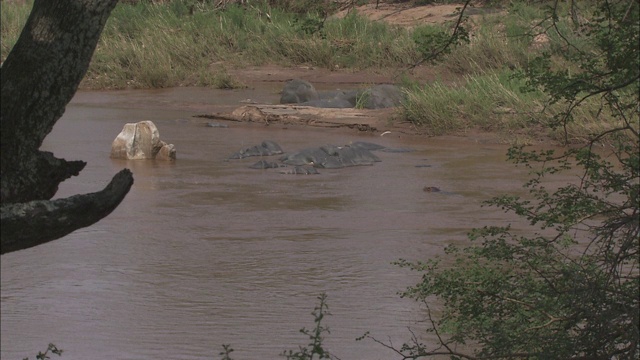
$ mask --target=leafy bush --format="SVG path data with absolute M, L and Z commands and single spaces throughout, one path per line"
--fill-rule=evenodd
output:
M 378 341 L 409 359 L 448 354 L 451 359 L 498 358 L 555 359 L 637 359 L 640 355 L 640 267 L 640 115 L 638 110 L 640 91 L 640 64 L 638 44 L 640 40 L 639 5 L 638 1 L 581 2 L 580 14 L 584 17 L 574 27 L 558 26 L 564 10 L 556 6 L 550 8 L 546 24 L 541 24 L 558 43 L 556 49 L 550 48 L 534 59 L 521 74 L 529 91 L 543 91 L 548 97 L 547 104 L 560 110 L 549 115 L 548 126 L 565 134 L 565 143 L 569 142 L 568 129 L 575 122 L 580 109 L 594 100 L 600 107 L 592 115 L 597 122 L 607 118 L 614 127 L 591 134 L 585 146 L 568 148 L 558 155 L 554 150 L 529 150 L 521 146 L 512 148 L 508 153 L 510 160 L 531 170 L 532 178 L 524 185 L 530 191 L 527 199 L 506 194 L 486 202 L 524 218 L 531 227 L 487 226 L 471 231 L 469 245 L 446 247 L 446 257 L 422 261 L 398 261 L 399 265 L 422 273 L 422 280 L 402 294 L 425 304 L 430 331 L 438 341 L 435 345 L 423 344 L 416 335 L 399 349 Z M 553 177 L 561 173 L 576 175 L 577 181 L 561 186 L 553 185 Z M 445 307 L 437 318 L 432 312 L 434 299 L 439 299 Z M 467 352 L 458 350 L 457 346 L 466 344 Z
M 425 58 L 431 58 L 433 54 L 442 49 L 446 49 L 445 53 L 451 52 L 451 47 L 446 46 L 450 38 L 450 34 L 445 31 L 442 27 L 431 25 L 424 25 L 413 29 L 412 38 L 416 45 L 418 52 Z
M 324 333 L 329 334 L 329 328 L 323 325 L 324 316 L 331 314 L 328 311 L 328 306 L 326 301 L 327 295 L 323 293 L 318 297 L 319 303 L 314 309 L 312 313 L 314 317 L 315 327 L 311 330 L 304 328 L 300 329 L 301 333 L 308 337 L 310 342 L 305 346 L 299 346 L 298 351 L 290 350 L 286 350 L 279 354 L 289 360 L 302 360 L 325 359 L 338 359 L 325 348 L 324 339 Z M 232 360 L 230 354 L 234 351 L 229 344 L 223 344 L 223 351 L 218 354 L 222 356 L 221 360 Z
M 288 350 L 280 354 L 290 360 L 313 360 L 317 354 L 317 359 L 331 359 L 336 358 L 328 350 L 324 348 L 324 340 L 323 333 L 329 333 L 329 328 L 321 324 L 325 315 L 329 315 L 328 308 L 326 301 L 327 295 L 324 293 L 318 297 L 319 303 L 314 309 L 312 313 L 314 317 L 315 326 L 313 330 L 303 328 L 299 331 L 308 337 L 310 341 L 306 347 L 300 346 L 298 351 Z

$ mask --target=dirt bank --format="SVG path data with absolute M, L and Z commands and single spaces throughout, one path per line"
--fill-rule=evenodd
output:
M 353 131 L 366 131 L 378 134 L 399 134 L 426 137 L 428 133 L 427 129 L 417 127 L 411 123 L 400 120 L 401 116 L 397 109 L 371 110 L 349 109 L 322 109 L 294 106 L 261 106 L 242 106 L 232 113 L 218 114 L 206 114 L 209 118 L 251 122 L 285 126 L 296 125 L 343 128 Z M 307 80 L 316 86 L 326 89 L 365 87 L 375 84 L 398 83 L 405 77 L 420 82 L 455 80 L 456 74 L 442 74 L 443 69 L 423 65 L 412 68 L 377 69 L 357 70 L 336 68 L 328 69 L 302 65 L 287 67 L 275 65 L 263 66 L 229 70 L 231 76 L 248 85 L 266 82 L 283 84 L 288 80 L 296 78 Z M 341 18 L 354 11 L 375 21 L 383 21 L 397 26 L 410 27 L 425 24 L 439 24 L 452 23 L 456 21 L 461 4 L 413 6 L 409 4 L 395 3 L 381 3 L 377 7 L 375 2 L 356 7 L 348 7 L 332 16 Z M 470 130 L 451 136 L 454 137 L 466 137 L 473 141 L 488 142 L 509 142 L 502 136 Z M 468 8 L 465 12 L 472 22 L 478 17 L 486 14 L 499 12 L 499 9 L 487 8 L 477 6 Z

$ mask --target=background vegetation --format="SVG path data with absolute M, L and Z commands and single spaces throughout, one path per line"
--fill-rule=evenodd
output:
M 568 143 L 572 126 L 586 118 L 595 123 L 608 123 L 588 134 L 586 146 L 565 148 L 558 153 L 554 150 L 532 150 L 519 146 L 510 148 L 508 155 L 513 162 L 531 169 L 531 178 L 524 186 L 530 190 L 527 198 L 504 194 L 486 203 L 525 218 L 531 226 L 519 229 L 490 225 L 475 230 L 469 235 L 470 243 L 464 246 L 448 246 L 446 260 L 432 259 L 422 262 L 398 261 L 399 265 L 421 272 L 423 280 L 402 294 L 425 304 L 429 329 L 439 340 L 434 344 L 425 344 L 417 336 L 397 348 L 373 338 L 376 342 L 394 350 L 405 359 L 426 358 L 442 355 L 459 359 L 640 359 L 640 208 L 640 100 L 640 4 L 636 1 L 569 2 L 564 8 L 556 2 L 543 9 L 546 15 L 532 27 L 532 39 L 544 35 L 548 42 L 544 49 L 526 62 L 512 79 L 526 82 L 520 91 L 545 94 L 545 106 L 555 111 L 540 112 L 545 127 L 558 130 Z M 562 171 L 577 174 L 578 181 L 562 186 L 551 186 L 548 180 Z M 444 302 L 443 312 L 436 317 L 432 314 L 434 298 Z M 468 344 L 466 352 L 457 346 Z
M 406 65 L 418 59 L 414 44 L 406 30 L 372 22 L 355 14 L 340 20 L 325 20 L 326 13 L 319 11 L 306 11 L 303 15 L 285 11 L 294 5 L 271 6 L 266 2 L 251 2 L 246 6 L 231 4 L 224 7 L 216 6 L 215 2 L 203 2 L 184 0 L 157 3 L 148 1 L 124 2 L 116 7 L 106 27 L 84 84 L 88 88 L 141 88 L 192 85 L 226 87 L 235 85 L 226 73 L 226 67 L 270 64 L 290 65 L 303 63 L 326 68 L 362 68 Z M 15 41 L 29 10 L 29 3 L 6 6 L 2 13 L 3 60 Z
M 469 245 L 447 247 L 447 261 L 432 258 L 419 263 L 400 260 L 398 264 L 422 273 L 423 280 L 402 294 L 424 304 L 429 331 L 438 339 L 437 344 L 425 344 L 415 335 L 398 349 L 365 333 L 364 338 L 394 350 L 403 359 L 427 358 L 442 355 L 455 359 L 639 359 L 640 351 L 639 311 L 640 189 L 640 58 L 640 6 L 637 0 L 545 2 L 500 2 L 506 12 L 498 16 L 486 15 L 479 23 L 461 22 L 454 32 L 452 25 L 403 29 L 368 20 L 353 13 L 343 19 L 329 19 L 326 7 L 301 14 L 290 1 L 286 10 L 266 3 L 218 8 L 208 2 L 173 1 L 159 4 L 144 2 L 120 5 L 109 22 L 85 85 L 99 88 L 176 86 L 190 84 L 224 87 L 238 86 L 224 71 L 224 64 L 253 65 L 272 63 L 287 65 L 303 63 L 330 68 L 402 67 L 408 69 L 422 61 L 448 77 L 423 85 L 407 76 L 404 81 L 408 96 L 400 114 L 432 134 L 454 133 L 472 128 L 504 132 L 529 143 L 536 136 L 550 136 L 565 144 L 584 144 L 555 150 L 532 151 L 517 145 L 508 152 L 512 161 L 531 170 L 531 180 L 524 185 L 531 192 L 527 198 L 504 195 L 486 202 L 525 218 L 532 227 L 525 229 L 489 225 L 471 232 Z M 302 331 L 311 341 L 308 346 L 281 354 L 289 358 L 332 357 L 321 345 L 326 328 L 320 323 L 327 306 L 323 295 L 314 313 L 316 329 Z M 27 11 L 22 5 L 11 5 L 2 11 L 3 60 Z M 565 186 L 550 187 L 548 181 L 554 174 L 571 170 L 579 180 Z M 439 317 L 430 311 L 435 300 L 445 305 Z M 222 355 L 229 359 L 232 349 L 226 344 Z M 458 351 L 458 345 L 467 345 L 469 352 Z
M 407 88 L 407 99 L 398 117 L 416 124 L 428 135 L 456 134 L 472 130 L 498 132 L 509 143 L 532 143 L 549 140 L 584 143 L 591 133 L 612 128 L 616 120 L 602 115 L 594 121 L 600 105 L 596 99 L 590 99 L 574 112 L 574 121 L 568 125 L 566 135 L 549 128 L 540 113 L 543 109 L 553 116 L 561 110 L 546 101 L 543 92 L 530 89 L 523 91 L 524 79 L 516 76 L 538 54 L 549 51 L 552 61 L 562 61 L 560 56 L 567 48 L 566 41 L 580 45 L 585 41 L 575 27 L 566 1 L 555 26 L 560 31 L 548 34 L 543 31 L 548 24 L 544 1 L 490 1 L 483 6 L 501 10 L 463 23 L 464 38 L 428 65 L 440 78 L 430 83 L 421 84 L 411 81 L 411 67 L 446 44 L 455 23 L 404 28 L 372 21 L 354 11 L 340 19 L 329 16 L 341 3 L 321 1 L 252 1 L 245 5 L 228 3 L 225 7 L 214 1 L 174 0 L 161 2 L 133 1 L 120 3 L 110 18 L 82 87 L 96 89 L 127 88 L 155 88 L 193 85 L 231 88 L 245 86 L 228 74 L 230 68 L 269 64 L 288 66 L 303 64 L 329 69 L 394 69 Z M 1 59 L 5 58 L 15 41 L 30 9 L 30 1 L 3 4 Z M 579 71 L 578 67 L 569 63 L 566 71 Z

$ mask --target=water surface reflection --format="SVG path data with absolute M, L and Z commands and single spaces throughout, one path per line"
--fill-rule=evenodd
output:
M 331 314 L 325 321 L 331 329 L 325 344 L 342 359 L 389 359 L 394 354 L 370 342 L 354 341 L 367 330 L 382 339 L 391 337 L 397 345 L 410 337 L 406 327 L 420 327 L 419 305 L 399 298 L 396 293 L 418 280 L 416 276 L 390 264 L 399 258 L 424 259 L 439 253 L 445 243 L 464 240 L 465 231 L 488 220 L 506 222 L 504 213 L 478 208 L 481 201 L 500 192 L 521 187 L 511 167 L 504 162 L 505 147 L 422 139 L 417 141 L 326 129 L 267 127 L 260 125 L 230 124 L 229 128 L 207 128 L 192 114 L 228 110 L 246 98 L 261 102 L 277 102 L 277 89 L 267 87 L 233 92 L 190 88 L 149 91 L 79 92 L 42 147 L 61 157 L 88 161 L 85 171 L 62 184 L 58 197 L 100 190 L 121 167 L 132 168 L 136 183 L 120 207 L 105 220 L 52 243 L 2 257 L 2 359 L 19 359 L 34 355 L 51 341 L 65 349 L 64 358 L 147 359 L 215 359 L 223 344 L 231 344 L 237 359 L 278 358 L 278 353 L 307 343 L 299 328 L 313 326 L 311 312 L 321 291 L 327 293 Z M 329 143 L 339 145 L 354 141 L 372 141 L 386 146 L 415 148 L 414 153 L 378 153 L 383 161 L 373 166 L 321 171 L 319 176 L 294 176 L 246 168 L 257 159 L 224 161 L 231 153 L 267 139 L 276 141 L 287 151 Z M 117 161 L 109 159 L 110 144 L 126 122 L 154 120 L 163 140 L 176 145 L 179 159 L 174 163 L 147 161 Z M 440 186 L 453 194 L 423 193 L 423 186 Z

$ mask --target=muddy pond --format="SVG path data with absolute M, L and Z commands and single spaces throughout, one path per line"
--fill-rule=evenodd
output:
M 506 146 L 483 144 L 463 139 L 459 141 L 374 134 L 354 130 L 230 123 L 227 128 L 205 127 L 206 120 L 191 115 L 233 109 L 247 99 L 263 103 L 277 103 L 279 84 L 265 84 L 249 89 L 230 91 L 190 88 L 143 91 L 79 92 L 42 147 L 68 160 L 82 159 L 88 163 L 83 173 L 62 183 L 57 198 L 101 190 L 116 172 L 126 167 L 134 172 L 135 184 L 122 204 L 106 219 L 54 242 L 1 257 L 1 359 L 33 358 L 51 342 L 64 349 L 63 359 L 217 359 L 223 344 L 231 344 L 233 359 L 277 359 L 282 352 L 309 343 L 299 329 L 314 327 L 312 312 L 321 293 L 326 293 L 331 315 L 323 320 L 332 332 L 326 335 L 325 347 L 344 360 L 397 358 L 394 353 L 372 342 L 354 340 L 366 332 L 399 345 L 411 337 L 408 327 L 419 333 L 424 315 L 419 304 L 396 294 L 419 280 L 419 276 L 391 264 L 398 259 L 426 259 L 440 253 L 446 244 L 466 241 L 466 233 L 473 227 L 488 224 L 506 224 L 509 218 L 499 210 L 479 207 L 483 201 L 503 192 L 519 192 L 525 174 L 505 161 Z M 274 169 L 258 170 L 247 167 L 258 159 L 226 160 L 232 153 L 267 140 L 278 142 L 285 152 L 326 144 L 343 145 L 359 140 L 391 147 L 411 148 L 415 151 L 402 153 L 377 152 L 381 163 L 340 169 L 322 169 L 318 175 L 284 175 Z M 110 145 L 125 123 L 154 120 L 164 141 L 176 145 L 176 162 L 110 160 Z M 442 192 L 423 192 L 425 185 L 441 188 Z

